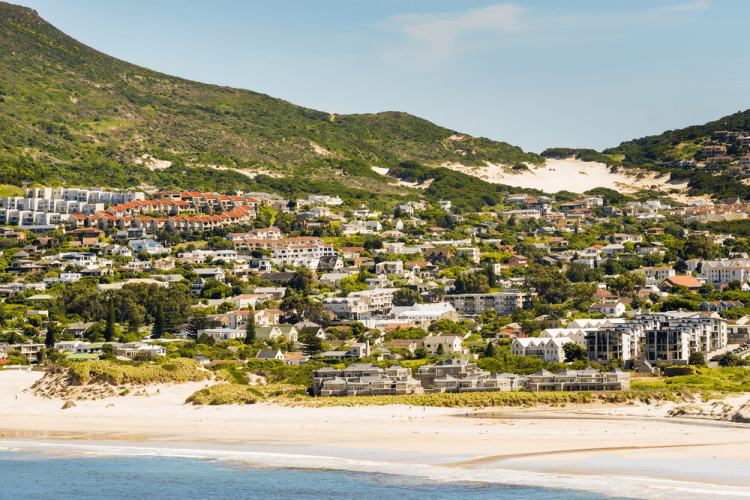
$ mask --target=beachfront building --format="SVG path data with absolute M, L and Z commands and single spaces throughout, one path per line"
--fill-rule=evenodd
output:
M 583 370 L 564 370 L 556 374 L 543 370 L 527 376 L 506 373 L 491 375 L 466 360 L 448 359 L 435 364 L 422 366 L 413 379 L 410 370 L 397 364 L 385 369 L 373 364 L 354 364 L 344 369 L 335 369 L 329 366 L 313 372 L 313 390 L 315 395 L 322 396 L 384 395 L 407 394 L 478 392 L 505 392 L 523 389 L 530 391 L 621 391 L 630 389 L 630 374 L 616 369 L 606 372 L 600 372 L 590 367 Z
M 353 364 L 343 369 L 335 369 L 328 366 L 313 372 L 313 393 L 322 396 L 388 395 L 409 394 L 420 394 L 424 392 L 420 383 L 411 376 L 411 369 L 402 367 L 397 364 L 387 368 L 381 368 L 374 364 Z

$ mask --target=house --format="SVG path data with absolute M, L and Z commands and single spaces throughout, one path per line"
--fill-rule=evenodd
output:
M 468 349 L 463 346 L 464 336 L 448 335 L 447 336 L 439 335 L 435 336 L 431 334 L 424 339 L 424 345 L 432 356 L 433 355 L 437 354 L 439 348 L 442 344 L 444 354 L 468 354 Z
M 740 308 L 745 307 L 743 303 L 739 301 L 705 301 L 700 304 L 700 311 L 706 311 L 715 312 L 727 310 L 733 308 Z
M 224 270 L 219 267 L 214 268 L 197 268 L 192 270 L 200 277 L 205 280 L 209 280 L 209 279 L 218 281 L 223 282 L 226 276 Z
M 600 303 L 592 304 L 589 311 L 593 314 L 603 314 L 609 317 L 618 317 L 625 313 L 626 309 L 625 304 L 619 300 L 617 302 L 611 303 Z
M 528 258 L 522 255 L 512 255 L 508 260 L 508 264 L 513 267 L 517 267 L 519 268 L 528 266 Z
M 433 264 L 444 262 L 452 258 L 454 255 L 453 251 L 449 248 L 427 248 L 424 252 L 424 256 L 425 260 Z
M 155 241 L 151 239 L 141 239 L 137 240 L 130 240 L 128 244 L 133 250 L 135 254 L 144 251 L 147 253 L 152 255 L 154 254 L 168 252 L 168 250 L 160 244 Z
M 284 361 L 284 354 L 279 350 L 260 350 L 254 359 L 267 360 L 279 360 Z
M 632 272 L 642 274 L 647 278 L 652 278 L 657 280 L 662 281 L 668 278 L 676 275 L 674 269 L 670 267 L 650 267 L 646 268 L 637 269 Z
M 700 282 L 691 276 L 685 275 L 678 276 L 672 276 L 666 279 L 658 285 L 659 290 L 663 292 L 667 292 L 671 293 L 676 286 L 683 286 L 692 291 L 697 291 L 702 285 Z

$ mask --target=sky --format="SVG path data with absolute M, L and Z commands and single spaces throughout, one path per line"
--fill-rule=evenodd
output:
M 549 147 L 584 147 L 600 150 L 636 138 L 710 121 L 750 107 L 750 66 L 746 55 L 750 2 L 737 0 L 566 0 L 534 0 L 506 3 L 479 1 L 377 1 L 131 0 L 21 0 L 58 29 L 101 52 L 153 70 L 202 82 L 253 90 L 309 108 L 337 114 L 403 111 L 456 131 L 516 145 L 538 153 Z

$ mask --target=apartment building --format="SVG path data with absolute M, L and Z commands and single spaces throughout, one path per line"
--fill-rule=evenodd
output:
M 327 312 L 334 314 L 337 318 L 344 319 L 354 319 L 359 320 L 374 317 L 384 317 L 393 307 L 392 301 L 394 292 L 398 290 L 397 288 L 383 288 L 350 293 L 347 297 L 331 298 L 323 299 L 322 302 Z
M 507 315 L 511 314 L 518 309 L 530 309 L 532 306 L 532 300 L 536 293 L 517 290 L 508 290 L 510 291 L 485 294 L 468 294 L 446 295 L 445 300 L 452 305 L 459 314 L 470 316 L 480 315 L 486 311 L 493 310 L 502 315 Z

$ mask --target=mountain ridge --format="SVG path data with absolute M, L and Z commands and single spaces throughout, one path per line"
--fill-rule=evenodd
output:
M 0 155 L 18 158 L 26 156 L 49 165 L 84 164 L 103 159 L 143 179 L 153 178 L 138 167 L 147 157 L 169 162 L 182 168 L 197 165 L 210 165 L 293 174 L 295 167 L 320 160 L 340 171 L 338 160 L 388 167 L 403 161 L 417 161 L 433 166 L 454 160 L 480 165 L 487 161 L 511 164 L 522 162 L 541 163 L 543 158 L 506 143 L 464 135 L 403 112 L 351 115 L 336 115 L 303 107 L 249 90 L 200 83 L 164 74 L 108 56 L 75 40 L 42 19 L 34 10 L 0 1 Z

